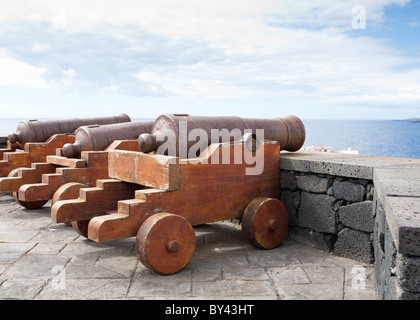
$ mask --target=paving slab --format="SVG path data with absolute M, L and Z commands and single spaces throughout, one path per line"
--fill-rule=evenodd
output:
M 182 270 L 174 275 L 164 276 L 154 273 L 139 262 L 134 249 L 135 237 L 106 243 L 94 243 L 77 234 L 70 225 L 53 223 L 50 217 L 50 203 L 41 209 L 30 211 L 19 206 L 10 195 L 0 193 L 0 299 L 27 300 L 109 299 L 172 300 L 248 300 L 311 299 L 332 300 L 355 299 L 372 300 L 376 299 L 372 276 L 373 265 L 333 255 L 287 238 L 279 247 L 271 250 L 262 250 L 246 242 L 242 236 L 240 225 L 235 221 L 218 222 L 195 228 L 197 243 L 195 252 L 189 264 Z M 360 273 L 351 273 L 356 269 Z

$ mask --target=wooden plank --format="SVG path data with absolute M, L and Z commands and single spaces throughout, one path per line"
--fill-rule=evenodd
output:
M 114 140 L 105 150 L 105 151 L 118 150 L 124 150 L 135 151 L 139 152 L 140 150 L 138 140 Z
M 7 192 L 13 192 L 17 191 L 22 185 L 41 182 L 43 173 L 44 174 L 55 172 L 56 166 L 52 164 L 48 163 L 32 163 L 30 168 L 17 168 L 16 176 L 12 177 L 8 177 L 0 178 L 0 191 Z
M 51 136 L 46 142 L 38 143 L 26 143 L 24 148 L 24 152 L 19 152 L 17 148 L 15 152 L 7 153 L 7 152 L 3 154 L 3 159 L 0 163 L 0 177 L 6 177 L 12 170 L 23 167 L 30 167 L 31 163 L 40 162 L 46 162 L 46 157 L 49 155 L 54 155 L 56 151 L 56 148 L 60 148 L 66 143 L 73 143 L 75 139 L 73 135 L 60 134 Z
M 32 157 L 37 158 L 35 157 L 40 157 L 44 160 L 36 161 L 37 162 L 45 162 L 45 156 L 50 155 L 54 155 L 57 148 L 62 148 L 64 144 L 69 143 L 74 143 L 75 139 L 75 135 L 65 134 L 57 134 L 50 137 L 47 141 L 43 142 L 36 142 L 26 143 L 24 149 L 26 152 L 30 153 Z
M 52 164 L 59 166 L 54 173 L 48 174 L 44 174 L 40 183 L 30 183 L 22 185 L 19 190 L 19 198 L 23 201 L 35 201 L 52 199 L 56 191 L 65 184 L 71 182 L 76 182 L 84 184 L 90 187 L 95 185 L 97 180 L 109 178 L 108 171 L 108 159 L 109 151 L 83 151 L 80 159 L 72 158 L 67 158 L 60 156 L 47 156 L 47 161 Z M 117 148 L 138 149 L 138 142 L 129 140 L 116 141 L 109 149 Z
M 51 210 L 51 217 L 54 222 L 77 221 L 82 221 L 89 220 L 99 214 L 103 214 L 109 210 L 116 210 L 118 206 L 118 200 L 127 199 L 134 197 L 135 190 L 142 188 L 141 186 L 128 183 L 113 179 L 102 179 L 97 181 L 96 187 L 86 188 L 80 189 L 79 198 L 70 200 L 60 201 L 54 204 Z
M 17 152 L 7 153 L 7 152 L 3 154 L 3 159 L 0 163 L 0 177 L 7 177 L 9 173 L 13 170 L 17 168 L 24 167 L 30 167 L 30 166 L 32 162 L 29 153 L 25 152 Z
M 98 169 L 100 168 L 92 168 L 88 167 L 86 168 L 57 168 L 56 173 L 50 174 L 44 174 L 42 178 L 42 183 L 32 184 L 27 184 L 20 187 L 19 192 L 19 197 L 22 201 L 51 200 L 56 191 L 63 185 L 70 182 L 76 182 L 85 184 L 91 186 L 95 184 L 98 179 L 108 178 L 108 173 L 106 168 Z
M 46 161 L 51 164 L 54 164 L 58 166 L 64 166 L 74 168 L 82 168 L 87 166 L 86 161 L 82 159 L 70 158 L 68 158 L 60 156 L 47 156 Z
M 280 148 L 278 143 L 264 143 L 260 149 L 254 154 L 252 158 L 245 159 L 245 151 L 242 144 L 231 145 L 225 144 L 220 148 L 212 148 L 212 152 L 208 154 L 207 161 L 196 162 L 193 160 L 181 160 L 180 189 L 188 189 L 199 188 L 210 183 L 214 185 L 228 185 L 233 183 L 252 184 L 258 185 L 261 181 L 274 179 L 279 180 L 280 174 Z M 230 157 L 225 164 L 222 161 L 222 155 L 225 148 L 230 148 Z M 256 175 L 248 174 L 250 169 L 254 169 L 257 165 L 261 166 L 261 173 Z M 236 160 L 240 163 L 235 164 L 235 154 L 242 155 L 241 160 Z M 219 159 L 217 162 L 213 159 Z
M 0 159 L 4 159 L 3 158 L 4 153 L 10 152 L 14 152 L 15 151 L 10 148 L 3 148 L 1 149 L 0 150 Z
M 19 143 L 11 144 L 10 141 L 7 141 L 7 145 L 6 148 L 1 148 L 0 151 L 0 159 L 3 159 L 3 154 L 7 152 L 14 152 L 18 149 L 19 150 L 21 150 Z
M 128 182 L 165 190 L 178 190 L 180 183 L 180 166 L 176 157 L 171 157 L 162 155 L 148 154 L 137 152 L 121 150 L 109 151 L 109 174 L 111 178 L 119 179 Z
M 93 186 L 96 184 L 96 180 L 109 178 L 108 173 L 108 153 L 99 151 L 100 152 L 87 152 L 83 154 L 84 159 L 78 159 L 88 165 L 85 167 L 57 167 L 54 173 L 43 175 L 41 183 L 29 184 L 22 185 L 19 190 L 19 198 L 23 201 L 30 201 L 47 200 L 51 199 L 56 191 L 63 185 L 70 182 L 76 182 L 84 184 L 88 186 Z M 55 155 L 52 159 L 57 159 Z

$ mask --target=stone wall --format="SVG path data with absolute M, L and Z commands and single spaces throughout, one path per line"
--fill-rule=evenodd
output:
M 301 152 L 293 153 L 281 152 L 281 199 L 286 205 L 289 215 L 289 237 L 295 240 L 335 254 L 367 263 L 374 263 L 378 299 L 420 299 L 420 160 L 363 156 L 313 152 Z
M 328 175 L 304 173 L 293 171 L 281 171 L 281 199 L 288 209 L 290 222 L 289 237 L 301 242 L 305 242 L 333 253 L 367 263 L 373 263 L 373 254 L 372 235 L 374 228 L 374 220 L 372 207 L 373 201 L 373 185 L 372 181 L 360 179 L 347 179 L 340 177 Z
M 420 300 L 420 164 L 408 164 L 404 166 L 400 166 L 384 168 L 376 168 L 374 172 L 374 182 L 377 186 L 374 197 L 376 215 L 374 233 L 375 263 L 375 274 L 379 299 L 389 299 Z

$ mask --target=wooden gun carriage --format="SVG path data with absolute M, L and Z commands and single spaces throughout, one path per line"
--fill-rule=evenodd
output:
M 30 203 L 28 202 L 21 202 L 18 197 L 17 191 L 23 183 L 32 183 L 40 181 L 42 174 L 51 173 L 55 171 L 55 165 L 46 162 L 48 156 L 55 154 L 57 148 L 61 148 L 64 144 L 74 142 L 74 135 L 68 134 L 55 134 L 44 142 L 26 142 L 23 150 L 17 149 L 12 152 L 3 152 L 3 160 L 0 161 L 0 191 L 7 192 L 11 192 L 16 201 L 28 208 L 38 208 L 42 206 L 39 202 Z
M 0 191 L 12 192 L 16 201 L 28 209 L 36 209 L 41 207 L 51 199 L 55 201 L 64 197 L 69 197 L 82 186 L 95 186 L 96 180 L 108 177 L 108 166 L 107 150 L 114 149 L 138 150 L 138 141 L 126 140 L 113 143 L 117 138 L 136 139 L 140 133 L 150 132 L 153 121 L 138 121 L 124 123 L 119 122 L 105 125 L 94 125 L 78 127 L 74 135 L 55 135 L 49 139 L 42 149 L 43 143 L 26 143 L 25 148 L 31 150 L 42 150 L 42 156 L 35 157 L 35 152 L 28 152 L 25 158 L 27 162 L 13 163 L 18 167 L 10 172 L 7 177 L 0 178 Z M 65 194 L 61 192 L 59 198 L 54 198 L 54 193 L 63 185 L 73 181 L 72 189 L 67 188 Z M 77 158 L 68 158 L 63 155 L 64 151 L 71 152 L 70 156 L 80 156 Z M 15 158 L 23 153 L 12 154 Z M 12 167 L 9 160 L 8 168 Z M 89 153 L 85 150 L 95 150 Z
M 138 144 L 136 140 L 122 140 L 113 143 L 103 151 L 83 151 L 80 158 L 67 158 L 60 155 L 51 156 L 47 156 L 45 166 L 49 165 L 53 167 L 53 171 L 48 173 L 36 172 L 39 181 L 28 182 L 28 178 L 23 178 L 16 182 L 19 188 L 15 195 L 15 199 L 23 206 L 29 209 L 36 209 L 41 207 L 52 199 L 52 204 L 59 200 L 70 198 L 82 187 L 87 187 L 94 186 L 97 180 L 109 178 L 108 163 L 108 156 L 109 150 L 119 149 L 130 150 L 138 150 Z M 27 171 L 28 170 L 21 168 L 21 172 L 22 178 Z M 66 185 L 65 189 L 62 188 Z
M 279 201 L 280 153 L 279 143 L 274 141 L 260 141 L 258 150 L 252 150 L 245 141 L 212 144 L 196 159 L 181 159 L 177 157 L 121 150 L 113 150 L 109 152 L 109 175 L 112 179 L 98 180 L 95 188 L 82 188 L 78 198 L 55 202 L 51 209 L 51 217 L 56 222 L 71 222 L 78 232 L 93 241 L 102 242 L 136 236 L 136 251 L 141 262 L 148 267 L 161 274 L 171 274 L 179 271 L 189 262 L 195 249 L 195 235 L 193 226 L 229 219 L 240 218 L 244 235 L 254 244 L 265 249 L 270 249 L 279 245 L 286 235 L 288 227 L 288 216 L 284 205 Z M 251 169 L 261 163 L 264 169 L 257 175 L 247 174 L 247 169 Z M 255 160 L 251 165 L 247 163 L 251 157 Z M 226 151 L 230 153 L 226 164 Z
M 30 168 L 33 163 L 45 163 L 47 155 L 54 155 L 57 148 L 62 148 L 65 144 L 74 143 L 75 139 L 74 131 L 84 125 L 97 125 L 121 123 L 132 121 L 127 115 L 123 114 L 117 116 L 90 118 L 84 118 L 48 120 L 31 120 L 19 122 L 16 132 L 8 134 L 7 148 L 0 150 L 0 157 L 4 160 L 0 160 L 0 178 L 17 176 L 16 169 L 23 168 Z M 0 190 L 1 191 L 16 191 L 14 190 Z M 48 171 L 46 168 L 42 170 Z

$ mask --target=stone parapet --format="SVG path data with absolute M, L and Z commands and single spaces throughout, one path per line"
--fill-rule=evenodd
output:
M 414 159 L 392 158 L 345 154 L 300 151 L 293 153 L 281 152 L 281 199 L 288 209 L 290 218 L 289 237 L 296 240 L 342 256 L 374 264 L 378 298 L 383 299 L 420 299 L 420 160 Z

